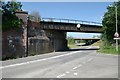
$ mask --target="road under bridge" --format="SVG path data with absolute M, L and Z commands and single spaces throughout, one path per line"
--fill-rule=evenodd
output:
M 100 40 L 100 38 L 74 38 L 74 42 L 77 44 L 79 44 L 81 40 L 84 41 L 85 44 L 82 45 L 90 45 Z

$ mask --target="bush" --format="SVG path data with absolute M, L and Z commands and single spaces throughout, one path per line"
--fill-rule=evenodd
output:
M 70 36 L 66 39 L 68 40 L 68 44 L 74 44 L 75 42 L 74 43 L 74 38 Z

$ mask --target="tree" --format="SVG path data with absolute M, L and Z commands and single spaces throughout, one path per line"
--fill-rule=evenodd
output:
M 9 1 L 7 2 L 2 2 L 2 30 L 5 31 L 11 29 L 18 29 L 20 27 L 21 23 L 21 22 L 15 14 L 16 10 L 17 11 L 23 10 L 21 8 L 22 6 L 20 2 Z
M 96 35 L 93 35 L 93 38 L 96 38 Z
M 1 9 L 2 5 L 2 2 L 0 0 L 0 32 L 2 28 L 2 7 Z
M 104 15 L 103 22 L 102 20 L 104 34 L 103 35 L 104 39 L 109 42 L 113 42 L 114 34 L 116 31 L 116 24 L 115 26 L 116 22 L 115 11 L 115 6 L 117 6 L 117 10 L 119 10 L 117 12 L 118 16 L 117 14 L 118 18 L 117 16 L 118 20 L 118 31 L 120 35 L 120 1 L 119 1 L 115 3 L 114 3 L 107 7 L 107 11 L 108 10 Z
M 39 12 L 35 11 L 34 11 L 29 15 L 29 19 L 36 22 L 40 22 L 41 20 L 41 15 L 40 17 Z
M 75 42 L 74 43 L 74 38 L 72 36 L 68 36 L 68 38 L 67 36 L 68 44 L 74 44 Z

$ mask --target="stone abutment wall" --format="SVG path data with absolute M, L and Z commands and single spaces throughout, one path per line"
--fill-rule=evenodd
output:
M 14 30 L 10 30 L 5 32 L 2 32 L 2 59 L 16 58 L 25 56 L 25 48 L 22 43 L 22 31 L 20 28 L 19 31 Z
M 40 23 L 34 22 L 29 22 L 30 25 L 28 27 L 28 55 L 36 55 L 46 53 L 52 52 L 53 51 L 52 44 L 50 41 L 50 40 L 46 35 L 45 31 L 40 28 Z

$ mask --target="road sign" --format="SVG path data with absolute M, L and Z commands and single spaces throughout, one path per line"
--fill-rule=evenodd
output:
M 114 35 L 115 38 L 119 38 L 119 35 L 117 31 Z
M 82 26 L 79 24 L 77 24 L 77 28 L 80 28 Z

